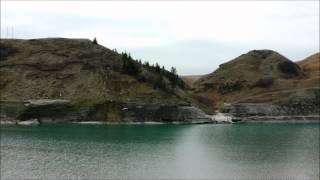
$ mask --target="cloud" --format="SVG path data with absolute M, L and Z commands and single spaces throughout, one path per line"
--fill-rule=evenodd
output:
M 127 1 L 96 1 L 92 2 L 82 1 L 56 1 L 32 2 L 2 1 L 1 6 L 1 34 L 3 38 L 6 34 L 6 27 L 14 26 L 16 38 L 38 38 L 43 37 L 98 38 L 99 43 L 113 49 L 123 50 L 130 50 L 136 58 L 155 60 L 161 64 L 168 66 L 176 66 L 181 74 L 199 74 L 208 73 L 215 69 L 220 64 L 251 49 L 274 49 L 294 60 L 301 59 L 319 50 L 319 1 L 243 1 L 239 2 L 231 1 L 197 1 L 175 1 L 171 2 L 165 1 L 137 1 L 133 2 Z

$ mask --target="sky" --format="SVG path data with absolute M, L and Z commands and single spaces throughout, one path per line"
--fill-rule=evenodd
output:
M 98 43 L 111 49 L 116 49 L 120 52 L 125 51 L 130 52 L 134 58 L 163 65 L 168 69 L 172 66 L 176 67 L 180 75 L 200 75 L 212 72 L 222 64 L 254 49 L 270 49 L 276 51 L 294 61 L 301 60 L 319 51 L 319 1 L 63 1 L 1 1 L 1 38 L 13 37 L 23 39 L 54 37 L 75 38 L 85 38 L 92 39 L 97 36 Z

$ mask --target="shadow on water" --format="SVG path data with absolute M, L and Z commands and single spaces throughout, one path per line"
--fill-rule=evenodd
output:
M 174 145 L 181 131 L 187 130 L 193 126 L 186 125 L 115 125 L 64 125 L 59 124 L 55 125 L 15 126 L 1 126 L 1 132 L 2 142 L 1 144 L 2 148 L 19 149 L 38 151 L 45 152 L 58 152 L 62 153 L 67 152 L 82 154 L 88 156 L 95 156 L 94 151 L 100 148 L 99 153 L 122 152 L 127 156 L 136 153 L 135 151 L 139 152 L 149 151 L 148 154 L 157 154 L 159 149 L 162 150 L 158 146 L 172 144 Z M 91 149 L 96 146 L 95 150 Z M 116 154 L 120 156 L 122 154 Z
M 166 140 L 167 137 L 174 137 L 180 130 L 191 128 L 187 125 L 166 125 L 168 124 L 160 125 L 94 125 L 82 125 L 78 124 L 72 125 L 67 125 L 57 124 L 55 125 L 43 125 L 21 126 L 2 126 L 1 129 L 2 134 L 13 136 L 20 136 L 24 138 L 36 138 L 44 140 L 53 139 L 57 140 L 72 141 L 83 141 L 106 142 L 117 142 L 122 143 L 131 142 L 148 141 L 148 143 L 158 142 L 162 140 L 162 139 Z

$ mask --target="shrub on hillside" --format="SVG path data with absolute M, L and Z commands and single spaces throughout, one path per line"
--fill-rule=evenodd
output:
M 7 45 L 0 43 L 0 59 L 1 61 L 6 59 L 7 57 L 12 55 L 14 54 L 18 51 L 17 48 L 13 47 L 14 46 Z
M 243 88 L 243 83 L 241 81 L 237 80 L 235 81 L 230 81 L 223 83 L 218 86 L 218 92 L 221 94 L 225 94 L 235 91 L 239 90 Z
M 278 64 L 278 69 L 283 73 L 287 75 L 289 75 L 285 77 L 289 77 L 293 75 L 294 76 L 298 76 L 300 71 L 300 67 L 294 63 L 290 61 L 284 61 L 286 62 L 282 62 Z
M 167 90 L 163 77 L 163 76 L 160 75 L 159 77 L 154 80 L 153 85 L 154 88 L 157 89 Z
M 267 88 L 273 85 L 274 79 L 271 77 L 265 77 L 260 79 L 254 83 L 253 87 L 256 87 Z

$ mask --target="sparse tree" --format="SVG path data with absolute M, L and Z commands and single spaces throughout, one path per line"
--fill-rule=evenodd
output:
M 156 63 L 155 67 L 155 71 L 158 73 L 160 73 L 161 69 L 158 63 Z
M 148 69 L 150 66 L 149 62 L 147 61 L 145 61 L 144 64 Z
M 173 75 L 177 75 L 177 71 L 175 67 L 171 67 L 171 71 L 170 71 Z
M 174 67 L 171 68 L 171 69 L 169 78 L 171 82 L 172 88 L 173 89 L 175 89 L 178 84 L 179 77 L 178 77 L 176 68 Z
M 166 71 L 164 66 L 162 66 L 161 70 L 161 74 L 165 74 Z
M 94 44 L 98 44 L 96 37 L 94 38 L 92 43 Z
M 125 52 L 125 53 L 122 54 L 122 59 L 123 63 L 122 68 L 123 72 L 124 72 L 131 75 L 137 75 L 139 71 L 139 68 L 136 61 L 132 59 L 132 57 Z

